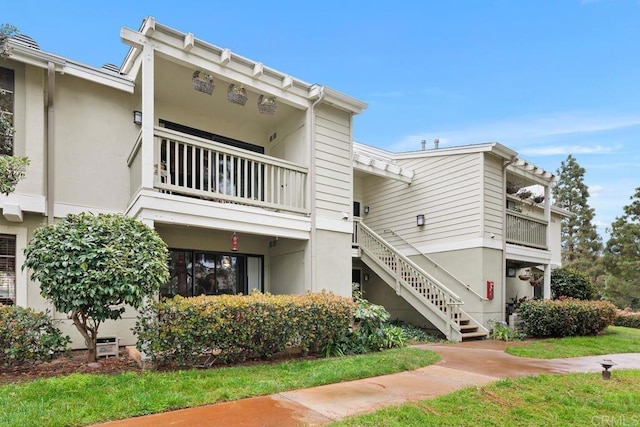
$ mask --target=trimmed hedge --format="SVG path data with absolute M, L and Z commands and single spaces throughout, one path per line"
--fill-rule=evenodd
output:
M 640 312 L 633 312 L 629 309 L 625 310 L 618 310 L 614 323 L 615 326 L 620 326 L 640 329 Z
M 14 306 L 0 305 L 0 364 L 5 367 L 51 361 L 62 353 L 67 352 L 67 346 L 70 341 L 69 337 L 63 335 L 49 316 L 47 312 L 37 312 L 29 308 Z
M 530 336 L 539 337 L 556 337 L 577 336 L 596 335 L 613 323 L 616 316 L 616 307 L 608 301 L 588 301 L 573 299 L 562 299 L 560 300 L 532 300 L 523 302 L 518 310 L 519 316 L 522 320 L 525 333 Z
M 142 309 L 134 331 L 139 337 L 137 347 L 157 363 L 172 363 L 182 366 L 208 365 L 214 363 L 234 363 L 253 358 L 266 359 L 290 346 L 300 347 L 304 351 L 316 352 L 326 344 L 345 334 L 352 325 L 354 304 L 351 298 L 340 297 L 325 292 L 316 294 L 296 295 L 286 295 L 254 294 L 249 296 L 229 295 L 165 299 L 147 306 Z

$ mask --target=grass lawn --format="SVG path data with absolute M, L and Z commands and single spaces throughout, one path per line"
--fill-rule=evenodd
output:
M 205 370 L 190 370 L 164 373 L 152 372 L 105 375 L 78 374 L 23 383 L 0 386 L 0 426 L 67 426 L 82 425 L 194 406 L 292 390 L 416 369 L 436 362 L 441 358 L 432 352 L 410 348 L 402 348 L 364 355 L 338 358 L 291 361 L 280 363 L 233 367 Z
M 640 425 L 640 414 L 637 409 L 640 398 L 640 370 L 616 371 L 611 381 L 603 381 L 600 374 L 543 375 L 535 377 L 502 380 L 485 387 L 469 388 L 430 400 L 383 409 L 374 413 L 347 419 L 330 426 L 396 426 L 400 427 L 421 426 L 579 426 Z
M 541 359 L 562 358 L 597 355 L 616 353 L 640 353 L 640 329 L 611 326 L 602 334 L 597 336 L 579 337 L 572 337 L 552 339 L 547 339 L 535 341 L 530 341 L 525 344 L 506 348 L 506 352 L 515 356 L 537 358 Z M 640 425 L 640 418 L 637 423 Z

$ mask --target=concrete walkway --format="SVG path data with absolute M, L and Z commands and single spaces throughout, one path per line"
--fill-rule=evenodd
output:
M 320 425 L 355 415 L 374 411 L 382 407 L 428 399 L 470 386 L 481 386 L 503 378 L 549 373 L 598 372 L 602 370 L 598 362 L 605 358 L 613 360 L 617 364 L 613 371 L 620 369 L 640 369 L 640 353 L 544 360 L 515 357 L 503 352 L 508 343 L 490 340 L 441 345 L 425 345 L 417 347 L 441 354 L 442 360 L 437 364 L 412 371 L 353 381 L 279 393 L 273 395 L 180 410 L 106 423 L 99 426 L 120 427 L 128 426 L 145 427 L 176 426 L 180 427 L 205 426 L 303 426 Z

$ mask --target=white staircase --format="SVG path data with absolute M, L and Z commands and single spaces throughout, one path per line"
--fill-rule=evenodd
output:
M 355 222 L 353 240 L 362 261 L 389 285 L 404 299 L 424 317 L 444 334 L 447 339 L 454 341 L 484 338 L 489 332 L 477 322 L 462 309 L 463 303 L 462 299 L 396 249 L 362 222 Z

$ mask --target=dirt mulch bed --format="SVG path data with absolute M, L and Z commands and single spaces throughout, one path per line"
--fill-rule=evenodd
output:
M 47 363 L 42 363 L 34 365 L 8 368 L 0 367 L 0 384 L 28 381 L 45 378 L 68 375 L 74 373 L 107 374 L 114 374 L 131 371 L 140 372 L 141 370 L 135 361 L 129 357 L 128 353 L 124 347 L 120 348 L 119 357 L 100 358 L 98 362 L 99 366 L 91 367 L 87 361 L 87 352 L 84 350 L 79 350 L 71 351 L 71 358 L 62 357 Z
M 99 366 L 93 367 L 88 364 L 86 350 L 75 350 L 71 352 L 71 358 L 61 357 L 51 362 L 10 368 L 0 368 L 0 385 L 11 383 L 36 380 L 37 379 L 68 375 L 73 373 L 94 374 L 116 374 L 126 372 L 143 372 L 135 360 L 130 357 L 125 347 L 120 347 L 119 357 L 99 358 Z M 289 350 L 279 353 L 268 360 L 253 359 L 231 365 L 213 363 L 210 367 L 194 367 L 190 369 L 213 369 L 225 366 L 246 366 L 272 364 L 279 363 L 290 360 L 311 360 L 319 358 L 317 354 L 313 355 L 303 354 L 298 350 Z M 156 367 L 158 372 L 169 372 L 182 369 L 176 366 L 165 365 Z

